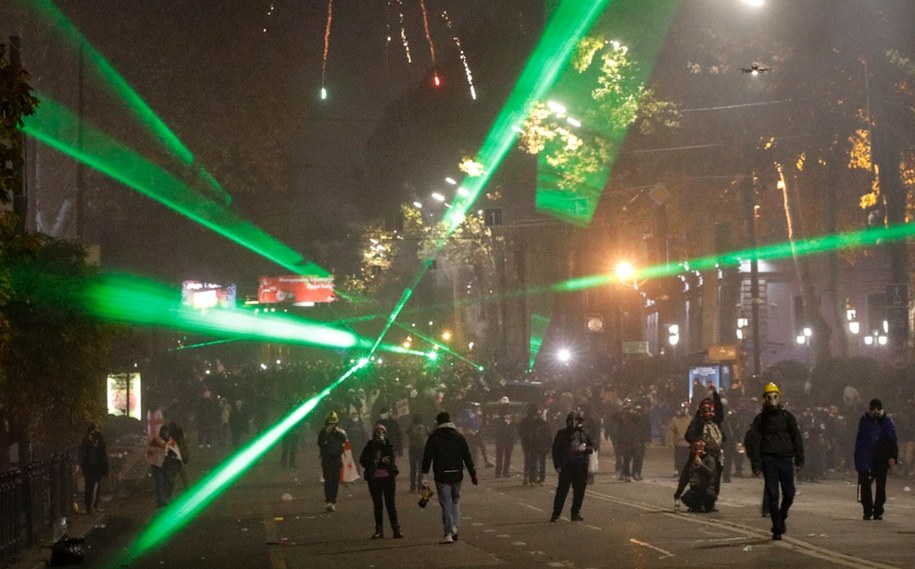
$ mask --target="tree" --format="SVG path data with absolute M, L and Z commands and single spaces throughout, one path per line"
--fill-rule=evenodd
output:
M 0 441 L 0 461 L 8 460 L 8 447 L 14 440 L 19 443 L 20 465 L 30 461 L 32 443 L 38 443 L 55 452 L 70 448 L 69 444 L 77 440 L 87 422 L 100 420 L 104 413 L 103 385 L 105 349 L 108 333 L 103 326 L 91 320 L 84 313 L 77 293 L 94 270 L 85 263 L 85 251 L 77 244 L 38 235 L 20 233 L 15 215 L 4 211 L 0 216 L 0 405 L 5 408 L 10 427 L 9 438 Z M 17 129 L 23 125 L 23 119 L 33 113 L 39 102 L 31 93 L 28 73 L 7 62 L 4 45 L 0 46 L 0 201 L 7 203 L 22 182 L 18 175 L 23 159 L 21 138 Z
M 11 293 L 2 310 L 9 324 L 9 339 L 2 362 L 2 380 L 0 396 L 8 407 L 11 429 L 19 437 L 21 465 L 30 461 L 31 446 L 53 452 L 69 450 L 88 422 L 100 422 L 105 415 L 104 394 L 107 348 L 111 333 L 108 328 L 85 314 L 80 294 L 95 270 L 85 263 L 85 250 L 76 243 L 39 236 L 31 236 L 24 246 L 7 246 L 4 255 L 5 265 L 10 275 Z

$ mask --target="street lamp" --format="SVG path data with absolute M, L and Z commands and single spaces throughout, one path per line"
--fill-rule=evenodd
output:
M 678 345 L 680 338 L 679 324 L 669 324 L 668 327 L 668 341 L 672 348 L 676 347 Z

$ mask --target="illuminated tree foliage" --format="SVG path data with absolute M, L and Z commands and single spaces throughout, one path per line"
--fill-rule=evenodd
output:
M 587 72 L 594 64 L 595 57 L 599 62 L 599 69 L 590 96 L 592 103 L 585 112 L 582 121 L 586 126 L 581 128 L 570 122 L 567 110 L 545 103 L 537 104 L 529 115 L 519 138 L 519 146 L 529 154 L 544 154 L 545 163 L 556 173 L 556 188 L 573 192 L 587 187 L 592 176 L 607 169 L 618 147 L 618 141 L 629 126 L 638 123 L 640 133 L 650 134 L 658 128 L 676 128 L 679 124 L 678 111 L 673 103 L 659 99 L 653 89 L 632 80 L 636 63 L 629 53 L 628 47 L 616 41 L 609 41 L 600 36 L 588 36 L 580 42 L 572 61 L 573 68 L 580 74 Z

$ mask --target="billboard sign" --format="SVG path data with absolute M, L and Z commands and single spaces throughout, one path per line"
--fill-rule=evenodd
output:
M 108 374 L 107 379 L 107 410 L 108 414 L 120 416 L 127 416 L 141 420 L 141 377 L 139 372 L 127 373 Z
M 333 277 L 320 277 L 316 275 L 291 275 L 289 276 L 269 277 L 263 276 L 259 278 L 258 297 L 258 303 L 265 304 L 290 304 L 298 306 L 311 306 L 317 303 L 332 302 L 336 300 L 334 293 Z
M 204 309 L 217 307 L 224 308 L 234 308 L 236 304 L 236 284 L 224 285 L 216 283 L 186 280 L 182 284 L 182 304 L 197 309 Z

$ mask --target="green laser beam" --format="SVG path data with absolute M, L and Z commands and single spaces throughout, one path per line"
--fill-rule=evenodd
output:
M 549 317 L 539 314 L 531 314 L 531 321 L 530 353 L 528 370 L 533 370 L 536 360 L 542 346 L 550 321 Z
M 203 479 L 162 510 L 142 532 L 128 552 L 126 561 L 132 561 L 167 539 L 197 516 L 203 509 L 223 493 L 227 487 L 245 473 L 289 431 L 302 421 L 312 410 L 340 384 L 368 364 L 368 358 L 362 358 L 359 362 L 336 380 L 236 453 L 212 471 Z
M 179 297 L 179 292 L 148 280 L 126 275 L 106 274 L 91 281 L 84 289 L 82 300 L 87 313 L 95 317 L 109 321 L 156 326 L 227 336 L 239 336 L 243 339 L 252 338 L 341 349 L 367 348 L 374 343 L 350 332 L 287 315 L 263 314 L 224 308 L 212 308 L 202 311 L 183 305 L 175 299 Z M 425 357 L 424 352 L 393 345 L 375 345 L 383 351 Z
M 41 96 L 42 102 L 34 115 L 26 117 L 23 132 L 61 152 L 78 160 L 194 221 L 298 274 L 329 276 L 327 271 L 313 262 L 306 262 L 301 255 L 290 249 L 262 230 L 239 216 L 226 207 L 194 192 L 182 181 L 113 139 L 100 130 L 86 124 L 82 126 L 83 142 L 81 148 L 77 144 L 78 119 L 65 108 L 46 96 Z
M 475 368 L 480 368 L 481 366 L 472 360 L 453 350 L 446 344 L 437 340 L 418 331 L 414 328 L 405 325 L 395 321 L 394 324 L 399 327 L 416 336 L 442 351 L 470 365 Z
M 152 109 L 128 83 L 51 0 L 26 0 L 25 3 L 31 7 L 50 24 L 52 28 L 58 31 L 61 37 L 77 51 L 82 50 L 87 55 L 93 70 L 105 81 L 107 86 L 122 99 L 127 109 L 133 112 L 140 122 L 145 125 L 163 146 L 170 151 L 184 164 L 193 168 L 196 175 L 210 186 L 226 204 L 231 203 L 231 197 L 208 171 L 196 161 L 193 154 L 156 114 Z
M 482 176 L 472 178 L 469 197 L 453 207 L 446 219 L 450 235 L 456 228 L 510 148 L 515 136 L 512 126 L 518 124 L 533 102 L 542 96 L 568 59 L 572 49 L 596 18 L 609 0 L 596 0 L 590 3 L 577 0 L 564 0 L 556 11 L 525 69 L 509 100 L 486 139 L 478 155 L 480 160 L 488 169 Z M 249 453 L 242 458 L 241 453 L 229 460 L 237 477 L 285 433 L 313 409 L 314 404 L 293 421 L 285 420 L 267 432 L 277 434 L 260 454 Z M 369 352 L 369 357 L 381 344 L 384 337 L 410 298 L 416 285 L 426 273 L 427 266 L 419 270 L 390 313 L 383 328 Z M 146 530 L 133 550 L 137 556 L 167 539 L 181 526 L 163 521 L 156 526 L 156 531 Z M 209 478 L 215 481 L 208 487 L 209 495 L 221 493 L 235 478 L 224 476 Z M 325 396 L 349 376 L 345 374 L 321 393 Z M 195 509 L 181 508 L 179 512 L 197 513 L 203 505 Z M 156 520 L 164 520 L 168 512 L 162 512 Z M 179 516 L 182 523 L 189 521 L 188 515 Z M 196 497 L 199 493 L 195 487 L 192 491 Z M 444 237 L 439 246 L 439 251 L 445 242 Z M 201 497 L 197 503 L 204 504 Z M 226 470 L 220 466 L 219 472 Z

